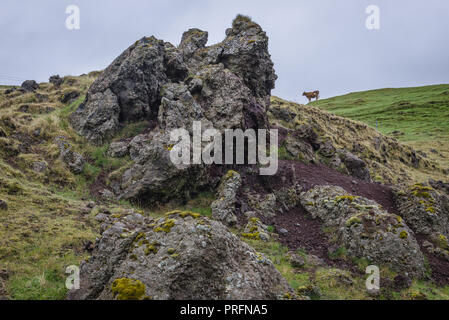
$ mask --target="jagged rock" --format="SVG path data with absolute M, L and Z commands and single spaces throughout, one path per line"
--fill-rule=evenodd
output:
M 50 76 L 49 81 L 51 83 L 55 86 L 53 87 L 59 88 L 63 82 L 63 79 L 58 75 L 52 75 L 54 76 Z
M 334 240 L 338 245 L 346 247 L 348 256 L 358 258 L 364 257 L 373 263 L 378 265 L 387 264 L 400 271 L 408 272 L 414 276 L 423 276 L 425 271 L 424 259 L 413 232 L 406 224 L 400 216 L 386 212 L 375 202 L 362 197 L 352 196 L 343 189 L 336 186 L 317 186 L 307 192 L 301 193 L 301 203 L 313 218 L 319 218 L 332 232 Z
M 129 144 L 129 152 L 134 164 L 130 169 L 126 170 L 121 179 L 121 190 L 120 199 L 133 199 L 142 198 L 146 203 L 157 202 L 164 202 L 174 198 L 188 198 L 190 192 L 194 192 L 204 187 L 206 183 L 211 183 L 205 178 L 206 174 L 205 167 L 201 165 L 177 165 L 173 164 L 170 158 L 170 149 L 172 144 L 167 133 L 153 131 L 153 132 L 136 136 Z
M 55 138 L 55 142 L 59 148 L 60 156 L 63 162 L 67 164 L 71 171 L 78 174 L 82 172 L 84 168 L 85 161 L 82 155 L 72 150 L 72 146 L 67 142 L 65 137 L 59 136 Z
M 126 142 L 121 141 L 119 142 L 112 142 L 109 147 L 108 152 L 109 157 L 118 158 L 126 156 L 129 152 L 129 144 Z
M 107 89 L 103 92 L 91 93 L 89 96 L 89 106 L 87 107 L 85 103 L 82 103 L 75 112 L 70 115 L 70 121 L 74 129 L 80 134 L 84 136 L 93 143 L 98 145 L 102 144 L 105 140 L 113 137 L 117 131 L 119 126 L 120 107 L 118 103 L 117 96 L 113 94 L 110 89 Z
M 240 187 L 242 182 L 240 174 L 238 172 L 230 170 L 223 178 L 221 183 L 218 189 L 218 199 L 211 204 L 212 216 L 213 219 L 220 221 L 229 226 L 233 226 L 237 223 L 236 212 L 237 192 Z
M 365 162 L 358 157 L 351 153 L 347 152 L 345 155 L 343 160 L 345 165 L 349 172 L 349 174 L 364 181 L 371 181 L 370 174 L 369 170 Z
M 174 211 L 157 220 L 134 213 L 120 218 L 114 218 L 106 224 L 100 240 L 93 247 L 93 254 L 87 263 L 83 263 L 80 268 L 81 289 L 68 292 L 67 299 L 175 299 L 179 300 L 216 299 L 277 299 L 292 291 L 286 282 L 270 261 L 233 235 L 220 223 L 190 212 Z M 140 287 L 139 294 L 126 294 L 126 285 Z
M 274 88 L 277 77 L 274 70 L 272 61 L 268 52 L 268 38 L 266 34 L 258 24 L 248 19 L 237 17 L 233 22 L 232 28 L 226 30 L 226 39 L 221 43 L 222 51 L 220 55 L 220 61 L 228 69 L 244 80 L 245 83 L 255 96 L 265 102 L 264 106 L 268 108 L 271 89 Z
M 196 28 L 193 28 L 183 33 L 180 45 L 179 44 L 178 48 L 185 60 L 189 60 L 195 52 L 200 49 L 204 48 L 208 40 L 208 32 L 206 32 Z
M 89 89 L 86 99 L 70 118 L 71 124 L 80 134 L 85 136 L 93 143 L 98 145 L 103 143 L 117 132 L 120 122 L 140 121 L 156 115 L 160 101 L 159 94 L 162 86 L 167 80 L 164 63 L 165 57 L 165 49 L 164 42 L 153 37 L 141 39 L 127 49 L 117 58 L 112 63 L 96 80 Z
M 198 188 L 216 186 L 216 179 L 212 179 L 203 165 L 174 166 L 170 161 L 169 152 L 173 145 L 169 140 L 171 129 L 185 128 L 192 134 L 192 121 L 200 121 L 203 130 L 214 127 L 222 133 L 226 129 L 269 128 L 266 112 L 276 77 L 268 50 L 268 38 L 257 23 L 239 20 L 234 21 L 233 28 L 228 30 L 224 41 L 206 48 L 207 33 L 198 29 L 191 29 L 184 33 L 180 45 L 176 47 L 153 37 L 141 39 L 122 53 L 96 80 L 89 89 L 86 99 L 70 117 L 70 122 L 74 129 L 95 145 L 100 145 L 112 139 L 121 127 L 131 122 L 146 120 L 157 121 L 157 126 L 149 134 L 135 136 L 129 144 L 129 153 L 134 163 L 123 175 L 120 182 L 112 186 L 121 199 L 141 199 L 162 202 L 174 197 L 186 198 Z
M 8 209 L 8 205 L 7 205 L 6 201 L 0 199 L 0 210 L 6 210 Z
M 409 226 L 415 230 L 415 232 L 428 236 L 434 233 L 439 233 L 449 238 L 449 200 L 447 196 L 440 194 L 434 189 L 432 187 L 421 184 L 416 184 L 405 188 L 394 191 L 396 205 L 400 214 Z
M 21 88 L 25 91 L 28 92 L 32 92 L 36 91 L 39 87 L 38 83 L 36 81 L 32 80 L 26 80 L 21 84 Z

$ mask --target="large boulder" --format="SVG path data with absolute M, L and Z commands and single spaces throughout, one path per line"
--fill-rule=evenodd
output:
M 266 113 L 269 103 L 270 93 L 276 78 L 268 50 L 268 37 L 256 23 L 237 17 L 223 42 L 206 47 L 208 33 L 198 29 L 190 29 L 183 34 L 180 45 L 176 47 L 153 37 L 141 39 L 127 49 L 99 76 L 89 89 L 86 99 L 69 118 L 74 129 L 94 144 L 99 145 L 107 142 L 113 138 L 121 127 L 131 122 L 150 120 L 157 123 L 154 129 L 133 138 L 128 147 L 133 163 L 114 188 L 119 198 L 143 201 L 165 201 L 170 198 L 180 197 L 184 198 L 196 189 L 207 185 L 215 187 L 216 181 L 208 175 L 204 165 L 173 165 L 170 160 L 170 151 L 174 143 L 169 141 L 171 129 L 186 128 L 192 136 L 192 121 L 200 121 L 202 131 L 213 127 L 223 134 L 225 129 L 268 129 L 269 125 Z M 109 153 L 114 156 L 126 155 L 127 151 L 113 143 Z M 203 141 L 202 148 L 209 143 Z
M 225 299 L 279 299 L 292 291 L 287 283 L 269 260 L 240 240 L 219 222 L 210 220 L 192 212 L 173 211 L 158 219 L 145 217 L 133 212 L 124 215 L 120 218 L 107 217 L 102 226 L 103 231 L 100 239 L 96 244 L 91 258 L 80 266 L 80 289 L 68 292 L 68 299 L 176 299 L 180 300 Z
M 317 186 L 308 191 L 301 193 L 301 205 L 315 218 L 319 218 L 332 234 L 332 239 L 338 247 L 345 247 L 350 258 L 366 258 L 372 263 L 381 266 L 389 266 L 401 272 L 408 272 L 411 276 L 423 277 L 425 270 L 424 257 L 416 240 L 415 235 L 400 216 L 386 212 L 380 205 L 371 200 L 349 194 L 341 187 L 333 186 Z
M 22 89 L 26 92 L 32 92 L 36 91 L 39 87 L 38 83 L 34 80 L 25 80 L 21 85 L 21 89 Z
M 159 94 L 162 86 L 167 80 L 165 58 L 165 43 L 153 37 L 145 37 L 135 43 L 122 53 L 96 80 L 89 89 L 86 99 L 70 118 L 72 126 L 82 135 L 86 136 L 91 142 L 98 145 L 103 143 L 114 135 L 119 128 L 119 123 L 137 121 L 156 116 L 160 102 Z

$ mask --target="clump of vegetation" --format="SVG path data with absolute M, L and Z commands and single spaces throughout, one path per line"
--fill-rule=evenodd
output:
M 356 196 L 348 195 L 345 195 L 341 196 L 337 196 L 334 201 L 337 203 L 347 200 L 351 202 L 352 202 L 357 198 Z
M 111 291 L 115 294 L 118 300 L 140 300 L 144 297 L 146 288 L 142 282 L 138 280 L 125 278 L 121 278 L 113 281 L 111 288 Z
M 176 220 L 174 219 L 169 219 L 167 218 L 161 225 L 157 226 L 153 229 L 156 232 L 162 232 L 169 233 L 174 225 L 175 225 Z
M 347 219 L 346 223 L 346 227 L 351 227 L 353 225 L 360 224 L 362 221 L 359 216 L 353 216 L 348 219 Z

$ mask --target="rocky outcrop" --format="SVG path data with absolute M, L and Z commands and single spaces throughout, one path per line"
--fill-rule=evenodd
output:
M 189 198 L 190 194 L 202 189 L 212 180 L 207 179 L 207 167 L 200 165 L 186 165 L 182 164 L 178 165 L 173 164 L 170 158 L 170 150 L 173 145 L 167 132 L 155 131 L 149 132 L 151 133 L 138 135 L 129 143 L 129 154 L 134 163 L 129 169 L 125 171 L 121 179 L 120 188 L 120 199 L 141 199 L 141 202 L 150 204 L 157 201 L 163 203 L 174 198 Z
M 394 191 L 396 204 L 401 215 L 409 226 L 417 233 L 430 237 L 436 242 L 441 242 L 438 240 L 446 240 L 449 236 L 449 198 L 445 195 L 438 192 L 432 187 L 421 184 L 417 184 Z M 449 242 L 445 245 L 449 248 Z
M 50 76 L 49 81 L 49 82 L 53 84 L 54 87 L 59 88 L 62 84 L 64 80 L 58 75 L 52 75 L 54 76 Z
M 65 137 L 59 136 L 55 138 L 55 142 L 59 149 L 60 157 L 64 163 L 68 166 L 71 171 L 78 174 L 82 172 L 84 168 L 85 162 L 83 156 L 76 152 L 72 150 L 72 146 L 67 142 Z
M 421 277 L 425 273 L 424 259 L 413 232 L 400 216 L 386 212 L 374 201 L 348 194 L 344 189 L 334 186 L 318 186 L 301 194 L 301 203 L 313 218 L 319 218 L 325 226 L 332 230 L 333 241 L 339 246 L 346 248 L 348 256 L 355 258 L 365 258 L 377 266 L 388 265 L 399 271 L 407 272 L 411 275 Z
M 168 155 L 174 143 L 169 141 L 169 133 L 172 129 L 185 128 L 192 134 L 192 121 L 201 121 L 202 131 L 213 127 L 221 133 L 226 129 L 269 128 L 266 112 L 276 77 L 268 50 L 268 38 L 259 25 L 244 17 L 235 18 L 232 28 L 226 30 L 226 38 L 220 43 L 207 47 L 208 32 L 197 29 L 191 29 L 185 32 L 178 47 L 152 37 L 141 39 L 124 51 L 96 80 L 89 89 L 86 99 L 70 117 L 70 122 L 75 130 L 96 145 L 104 144 L 115 136 L 120 128 L 132 122 L 150 120 L 157 123 L 156 128 L 147 134 L 135 136 L 129 144 L 129 153 L 134 163 L 123 175 L 118 192 L 119 198 L 132 200 L 144 198 L 150 201 L 161 201 L 169 197 L 183 197 L 194 190 L 192 183 L 200 187 L 215 181 L 208 178 L 202 165 L 173 166 Z M 126 146 L 114 143 L 108 153 L 112 156 L 126 156 Z
M 219 222 L 210 220 L 192 212 L 173 211 L 168 213 L 162 218 L 156 220 L 131 212 L 119 218 L 105 215 L 102 227 L 103 232 L 100 239 L 94 247 L 92 256 L 88 262 L 82 264 L 80 269 L 81 289 L 68 292 L 68 299 L 187 299 L 191 300 L 202 299 L 278 299 L 291 292 L 287 283 L 269 260 L 232 234 Z
M 177 48 L 170 44 L 152 37 L 141 39 L 124 51 L 99 77 L 90 88 L 85 101 L 71 117 L 71 125 L 91 142 L 98 145 L 113 137 L 122 124 L 147 119 L 158 119 L 162 127 L 170 128 L 179 117 L 176 113 L 188 114 L 184 121 L 203 118 L 213 122 L 219 128 L 250 127 L 265 127 L 267 123 L 265 112 L 276 77 L 268 50 L 268 38 L 259 25 L 249 20 L 237 18 L 233 24 L 233 28 L 227 29 L 225 41 L 206 48 L 208 33 L 197 29 L 191 29 L 184 33 L 180 44 Z
M 226 225 L 231 226 L 236 225 L 237 221 L 236 213 L 237 193 L 242 183 L 241 177 L 239 173 L 230 169 L 222 179 L 221 183 L 218 189 L 217 196 L 218 199 L 211 204 L 212 216 L 213 219 L 220 221 Z
M 39 87 L 38 83 L 34 80 L 25 80 L 21 85 L 21 89 L 22 89 L 26 92 L 32 92 L 36 91 Z

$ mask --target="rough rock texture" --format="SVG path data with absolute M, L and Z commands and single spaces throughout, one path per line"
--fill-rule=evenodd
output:
M 345 247 L 350 257 L 365 258 L 374 264 L 383 265 L 389 265 L 398 270 L 407 272 L 414 276 L 423 276 L 425 271 L 424 259 L 413 232 L 405 223 L 401 217 L 384 211 L 376 202 L 360 197 L 349 195 L 344 189 L 334 186 L 318 186 L 301 194 L 301 202 L 305 209 L 315 218 L 321 219 L 326 227 L 330 228 L 337 245 Z
M 27 92 L 32 92 L 36 91 L 39 87 L 38 83 L 36 81 L 32 80 L 26 80 L 21 84 L 21 88 Z
M 429 236 L 441 235 L 445 237 L 449 237 L 449 199 L 446 195 L 441 194 L 431 187 L 420 184 L 415 184 L 415 185 L 395 191 L 395 200 L 400 214 L 411 228 L 417 233 Z
M 164 202 L 172 198 L 178 197 L 189 198 L 190 193 L 193 193 L 204 187 L 205 184 L 211 182 L 206 179 L 207 175 L 205 166 L 199 165 L 174 165 L 170 159 L 170 149 L 172 145 L 168 132 L 154 131 L 148 134 L 140 134 L 133 138 L 129 145 L 129 152 L 134 164 L 131 168 L 125 171 L 122 177 L 120 186 L 121 192 L 120 198 L 125 199 L 141 199 L 142 203 L 147 202 L 149 203 L 157 201 Z
M 259 239 L 265 241 L 271 240 L 270 239 L 270 234 L 269 236 L 268 226 L 264 225 L 260 220 L 259 218 L 255 217 L 251 217 L 248 221 L 247 225 L 243 228 L 242 236 L 249 239 Z
M 157 201 L 170 197 L 184 198 L 191 191 L 189 183 L 195 181 L 196 185 L 210 184 L 215 181 L 206 175 L 202 166 L 172 166 L 168 155 L 174 144 L 169 142 L 169 133 L 172 129 L 185 128 L 192 134 L 192 121 L 200 121 L 203 131 L 212 127 L 219 130 L 222 135 L 225 129 L 269 128 L 266 111 L 270 101 L 271 90 L 277 77 L 268 50 L 268 38 L 260 26 L 246 18 L 238 17 L 233 21 L 233 27 L 226 31 L 226 38 L 220 43 L 206 47 L 208 33 L 198 29 L 191 29 L 185 32 L 178 47 L 152 37 L 142 38 L 122 53 L 96 80 L 89 89 L 86 99 L 70 117 L 70 122 L 74 129 L 95 145 L 104 144 L 113 138 L 120 128 L 132 122 L 147 120 L 157 122 L 156 128 L 145 136 L 137 135 L 129 145 L 129 151 L 134 164 L 123 176 L 115 189 L 121 199 Z M 117 157 L 126 154 L 125 147 L 114 144 L 110 149 L 110 154 Z
M 88 262 L 81 265 L 81 289 L 68 292 L 68 299 L 244 299 L 279 299 L 292 290 L 270 261 L 233 235 L 219 222 L 210 220 L 190 212 L 173 211 L 156 221 L 133 212 L 120 218 L 106 217 L 102 225 L 103 232 L 93 251 L 93 255 Z
M 279 209 L 276 202 L 276 196 L 272 193 L 264 195 L 250 193 L 247 194 L 248 204 L 252 209 L 262 216 L 269 218 L 274 217 Z
M 216 220 L 220 221 L 229 226 L 233 226 L 237 223 L 236 210 L 237 194 L 242 182 L 240 174 L 237 172 L 230 170 L 222 179 L 221 183 L 218 189 L 218 199 L 214 201 L 211 205 L 212 213 L 212 218 Z
M 72 146 L 68 143 L 64 137 L 60 136 L 55 138 L 55 142 L 59 148 L 60 156 L 63 162 L 69 167 L 72 172 L 77 173 L 81 173 L 84 168 L 85 161 L 82 155 L 72 150 Z
M 51 83 L 56 87 L 58 88 L 60 87 L 64 80 L 63 78 L 62 78 L 58 75 L 52 75 L 54 76 L 50 76 L 49 81 Z
M 369 170 L 367 167 L 365 162 L 358 157 L 354 155 L 351 153 L 347 152 L 345 155 L 343 160 L 350 174 L 351 175 L 364 181 L 369 181 L 371 180 Z

